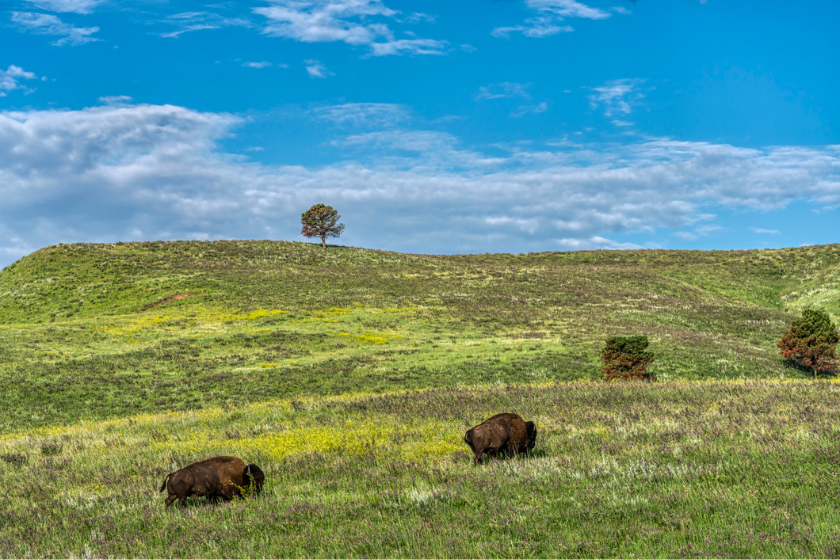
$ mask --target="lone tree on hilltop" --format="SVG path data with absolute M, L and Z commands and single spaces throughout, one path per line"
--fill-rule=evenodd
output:
M 336 224 L 340 217 L 337 212 L 331 206 L 327 206 L 323 204 L 316 204 L 301 215 L 302 235 L 309 237 L 321 237 L 323 249 L 326 249 L 326 237 L 339 237 L 345 228 L 344 224 Z
M 809 368 L 813 372 L 815 380 L 819 371 L 833 371 L 836 365 L 835 348 L 840 339 L 835 326 L 827 312 L 817 309 L 804 309 L 801 318 L 793 321 L 789 329 L 778 344 L 781 353 L 789 362 Z
M 601 353 L 601 359 L 604 366 L 601 370 L 606 380 L 654 380 L 655 376 L 647 372 L 647 365 L 654 360 L 653 352 L 646 352 L 649 342 L 647 336 L 639 335 L 640 336 L 617 337 L 607 338 L 605 346 Z

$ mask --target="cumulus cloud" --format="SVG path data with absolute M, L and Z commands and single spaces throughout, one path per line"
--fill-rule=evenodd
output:
M 5 97 L 11 91 L 19 89 L 23 89 L 28 92 L 30 90 L 20 83 L 21 80 L 27 80 L 36 79 L 37 77 L 34 73 L 25 71 L 20 67 L 11 64 L 6 70 L 0 70 L 0 97 Z
M 567 18 L 579 18 L 597 20 L 609 18 L 611 13 L 591 7 L 575 0 L 526 0 L 525 3 L 528 8 L 537 12 L 537 16 L 526 19 L 523 25 L 496 28 L 491 31 L 492 35 L 498 37 L 507 37 L 514 32 L 520 32 L 527 37 L 540 38 L 551 36 L 560 33 L 573 31 L 572 26 L 559 24 Z
M 348 135 L 334 144 L 348 156 L 340 162 L 316 167 L 259 164 L 221 151 L 221 141 L 244 121 L 232 115 L 193 111 L 182 107 L 122 104 L 72 111 L 0 112 L 0 238 L 0 261 L 8 262 L 23 251 L 58 242 L 196 238 L 299 238 L 299 212 L 323 199 L 340 209 L 348 226 L 342 243 L 416 252 L 495 251 L 631 247 L 615 237 L 626 232 L 648 233 L 652 241 L 661 227 L 701 236 L 712 231 L 708 209 L 717 206 L 759 209 L 780 208 L 799 199 L 832 208 L 840 207 L 840 147 L 777 147 L 757 149 L 720 144 L 656 139 L 623 145 L 587 145 L 514 152 L 504 157 L 491 157 L 463 145 L 459 138 L 442 132 L 395 129 Z M 413 226 L 405 235 L 383 236 L 382 231 L 402 231 L 409 221 Z
M 449 43 L 445 41 L 413 37 L 397 39 L 387 22 L 396 20 L 399 12 L 386 7 L 381 0 L 269 0 L 269 6 L 253 8 L 253 12 L 266 18 L 267 22 L 262 29 L 265 34 L 309 43 L 320 42 L 343 42 L 350 45 L 368 47 L 371 56 L 381 56 L 405 54 L 442 54 Z M 410 15 L 405 22 L 414 21 Z
M 99 31 L 99 27 L 78 28 L 70 24 L 65 23 L 56 16 L 48 14 L 29 12 L 11 12 L 11 21 L 20 28 L 35 34 L 60 36 L 62 37 L 51 44 L 55 46 L 78 45 L 100 40 L 90 36 Z
M 83 14 L 87 14 L 91 12 L 93 8 L 104 3 L 108 0 L 27 0 L 28 2 L 41 9 L 56 12 L 69 12 Z

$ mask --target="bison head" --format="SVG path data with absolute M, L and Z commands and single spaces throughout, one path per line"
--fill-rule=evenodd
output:
M 250 464 L 246 466 L 245 475 L 245 482 L 248 484 L 253 483 L 254 487 L 254 493 L 258 496 L 261 492 L 265 478 L 263 471 L 255 464 Z
M 535 445 L 536 441 L 537 431 L 535 423 L 532 421 L 527 421 L 526 424 L 527 435 L 526 438 L 526 447 L 529 451 L 533 449 Z

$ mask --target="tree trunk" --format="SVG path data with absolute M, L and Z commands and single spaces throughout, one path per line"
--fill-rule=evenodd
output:
M 325 244 L 326 235 L 322 235 L 322 246 L 325 250 L 326 248 L 326 242 Z

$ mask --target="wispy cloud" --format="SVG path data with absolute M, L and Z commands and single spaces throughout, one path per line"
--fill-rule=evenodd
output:
M 305 61 L 305 68 L 309 76 L 313 78 L 325 78 L 329 76 L 334 75 L 334 73 L 330 71 L 322 64 L 316 60 L 310 59 Z
M 27 0 L 28 2 L 41 9 L 56 12 L 67 12 L 83 14 L 87 14 L 91 12 L 94 7 L 105 3 L 109 0 Z
M 178 27 L 175 31 L 161 33 L 160 36 L 166 38 L 176 38 L 185 33 L 204 30 L 213 30 L 231 26 L 248 27 L 252 25 L 247 19 L 236 17 L 228 17 L 212 12 L 201 11 L 199 12 L 184 12 L 168 16 L 162 23 Z
M 756 233 L 761 234 L 767 234 L 774 235 L 781 234 L 781 232 L 777 230 L 776 230 L 751 227 L 749 229 Z
M 496 28 L 490 33 L 497 37 L 508 37 L 510 33 L 519 32 L 528 37 L 539 38 L 551 36 L 560 33 L 573 31 L 572 26 L 559 24 L 567 18 L 579 18 L 596 20 L 609 18 L 611 13 L 591 7 L 575 0 L 526 0 L 525 5 L 540 14 L 525 20 L 523 25 Z
M 520 98 L 529 99 L 530 95 L 526 92 L 529 84 L 524 84 L 513 82 L 502 82 L 480 87 L 478 93 L 475 97 L 476 100 L 484 100 L 504 98 Z
M 573 17 L 600 20 L 610 17 L 609 12 L 588 6 L 575 0 L 526 0 L 526 4 L 529 8 L 543 12 L 550 13 L 560 17 Z
M 374 42 L 369 45 L 371 49 L 371 56 L 380 56 L 397 55 L 405 53 L 420 55 L 443 55 L 448 44 L 446 41 L 442 41 L 429 39 L 393 39 L 388 41 L 378 42 Z
M 64 23 L 56 15 L 31 12 L 11 12 L 11 21 L 21 28 L 34 34 L 63 36 L 51 44 L 55 46 L 78 45 L 100 40 L 90 36 L 99 31 L 99 27 L 78 28 L 70 24 Z
M 436 19 L 435 16 L 420 12 L 416 12 L 418 13 L 413 13 L 402 19 L 408 23 L 435 23 Z
M 347 103 L 347 104 L 319 107 L 312 110 L 312 114 L 319 119 L 329 121 L 336 125 L 355 128 L 364 127 L 377 127 L 382 128 L 391 127 L 408 122 L 410 118 L 410 113 L 406 107 L 398 104 L 376 103 Z
M 133 103 L 133 98 L 130 96 L 121 95 L 119 96 L 107 96 L 99 97 L 98 100 L 102 103 L 108 105 L 124 105 Z
M 386 7 L 381 0 L 269 0 L 270 6 L 254 8 L 253 12 L 266 18 L 267 22 L 262 30 L 265 34 L 309 43 L 320 42 L 343 42 L 350 45 L 368 47 L 370 56 L 381 56 L 405 54 L 427 55 L 432 54 L 442 54 L 449 43 L 445 41 L 413 37 L 397 39 L 387 22 L 396 21 L 399 12 Z
M 522 117 L 528 114 L 538 114 L 543 113 L 548 111 L 549 107 L 548 102 L 544 101 L 534 105 L 529 105 L 521 106 L 515 111 L 510 115 L 516 118 Z
M 581 250 L 604 249 L 620 250 L 637 249 L 644 247 L 633 243 L 623 243 L 599 236 L 591 236 L 593 237 L 580 239 L 578 238 L 564 238 L 556 241 L 557 245 L 566 250 Z
M 715 232 L 723 230 L 723 227 L 715 224 L 707 224 L 702 226 L 698 227 L 691 231 L 679 231 L 674 233 L 675 236 L 686 241 L 694 241 L 707 236 Z
M 525 25 L 520 25 L 494 28 L 491 32 L 492 36 L 502 38 L 507 38 L 511 33 L 520 32 L 525 36 L 533 38 L 542 38 L 547 37 L 561 33 L 565 33 L 574 31 L 573 27 L 569 25 L 558 25 L 556 19 L 551 17 L 537 17 L 525 19 Z
M 272 63 L 265 61 L 261 61 L 257 62 L 245 62 L 241 65 L 244 67 L 260 69 L 272 66 Z
M 640 90 L 641 85 L 646 81 L 642 79 L 620 79 L 610 81 L 600 86 L 591 89 L 595 92 L 589 96 L 590 102 L 590 107 L 594 109 L 601 108 L 606 117 L 612 117 L 616 115 L 629 115 L 637 104 L 645 97 Z M 629 126 L 633 123 L 618 120 L 614 123 L 619 126 Z
M 34 73 L 23 70 L 22 68 L 11 64 L 6 70 L 0 70 L 0 97 L 6 97 L 10 91 L 21 89 L 27 92 L 33 91 L 21 84 L 19 80 L 27 80 L 36 79 L 37 77 Z

